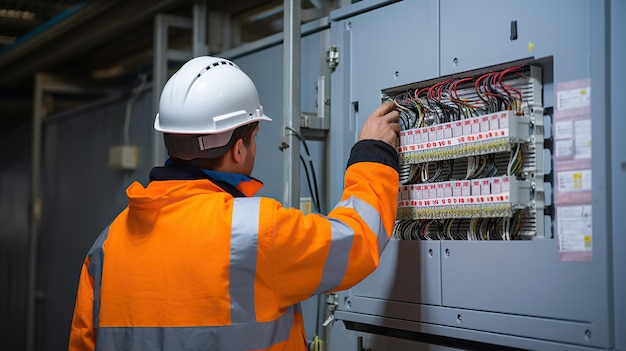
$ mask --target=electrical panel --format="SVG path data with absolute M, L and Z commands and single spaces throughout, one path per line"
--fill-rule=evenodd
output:
M 492 67 L 448 77 L 386 89 L 382 93 L 384 98 L 393 101 L 400 114 L 401 129 L 398 150 L 401 164 L 398 219 L 394 232 L 394 238 L 408 240 L 522 240 L 551 235 L 544 225 L 544 127 L 542 91 L 542 68 L 538 65 L 526 64 Z
M 402 128 L 398 149 L 400 165 L 400 188 L 398 194 L 398 216 L 393 235 L 382 254 L 378 268 L 356 286 L 336 294 L 331 349 L 386 350 L 408 349 L 431 350 L 433 345 L 462 349 L 592 350 L 596 349 L 623 350 L 624 289 L 621 230 L 623 208 L 619 190 L 624 173 L 620 133 L 624 124 L 615 105 L 623 88 L 614 78 L 621 46 L 615 46 L 620 21 L 609 21 L 620 7 L 616 1 L 595 2 L 590 0 L 518 1 L 413 0 L 360 2 L 331 16 L 332 44 L 340 48 L 340 62 L 333 74 L 332 114 L 330 136 L 333 154 L 348 153 L 340 138 L 358 133 L 358 126 L 382 100 L 395 101 Z

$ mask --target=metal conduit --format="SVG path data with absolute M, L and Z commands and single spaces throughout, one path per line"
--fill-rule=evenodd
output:
M 284 34 L 283 38 L 284 50 L 283 63 L 284 71 L 283 82 L 284 96 L 283 119 L 283 143 L 286 147 L 284 151 L 284 176 L 283 207 L 299 207 L 300 188 L 299 179 L 299 170 L 300 148 L 299 141 L 289 128 L 298 132 L 300 128 L 300 92 L 301 78 L 300 74 L 301 64 L 301 47 L 300 0 L 284 0 Z

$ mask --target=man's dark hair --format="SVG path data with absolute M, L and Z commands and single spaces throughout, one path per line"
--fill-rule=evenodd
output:
M 246 147 L 250 145 L 253 135 L 253 133 L 260 122 L 257 121 L 241 126 L 235 129 L 229 141 L 225 147 L 229 151 L 238 139 L 242 139 L 243 143 Z M 222 163 L 226 154 L 226 151 L 222 155 L 214 158 L 197 158 L 190 160 L 183 160 L 178 158 L 170 157 L 173 162 L 185 165 L 190 165 L 201 168 L 210 170 L 214 170 L 219 167 Z

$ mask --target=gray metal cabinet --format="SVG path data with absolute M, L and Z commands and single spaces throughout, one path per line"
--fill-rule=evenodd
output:
M 432 336 L 448 338 L 450 347 L 478 349 L 482 346 L 462 343 L 469 340 L 500 347 L 548 350 L 624 349 L 624 258 L 618 254 L 625 245 L 619 229 L 625 226 L 623 197 L 624 171 L 623 140 L 624 122 L 618 118 L 617 102 L 625 91 L 616 78 L 624 73 L 618 61 L 624 57 L 623 24 L 624 7 L 620 1 L 507 1 L 417 0 L 400 2 L 378 1 L 359 2 L 331 13 L 331 42 L 340 48 L 341 62 L 333 74 L 333 116 L 344 116 L 333 121 L 331 135 L 335 135 L 335 143 L 348 150 L 348 143 L 341 144 L 338 138 L 356 134 L 367 115 L 381 100 L 381 90 L 439 78 L 459 76 L 465 72 L 529 59 L 543 68 L 543 105 L 548 116 L 546 129 L 550 130 L 558 84 L 589 78 L 592 90 L 591 117 L 593 146 L 592 153 L 593 259 L 585 261 L 560 260 L 557 227 L 551 207 L 546 211 L 548 236 L 521 241 L 470 241 L 448 240 L 422 241 L 392 240 L 383 255 L 379 268 L 356 287 L 340 293 L 333 333 L 352 338 L 349 345 L 365 341 L 364 349 L 386 350 L 385 342 L 377 343 L 370 340 L 386 340 L 391 334 L 415 341 L 437 343 Z M 549 203 L 554 194 L 553 172 L 548 164 L 546 181 L 552 185 L 546 191 Z M 337 183 L 330 197 L 339 195 Z M 334 162 L 345 162 L 346 152 Z M 546 153 L 546 164 L 550 163 L 550 154 Z M 550 138 L 545 147 L 552 147 Z

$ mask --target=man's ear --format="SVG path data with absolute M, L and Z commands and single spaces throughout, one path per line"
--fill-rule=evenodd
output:
M 244 147 L 242 139 L 238 139 L 233 146 L 230 151 L 231 151 L 233 160 L 237 163 L 242 163 L 244 159 L 243 154 L 243 147 Z

